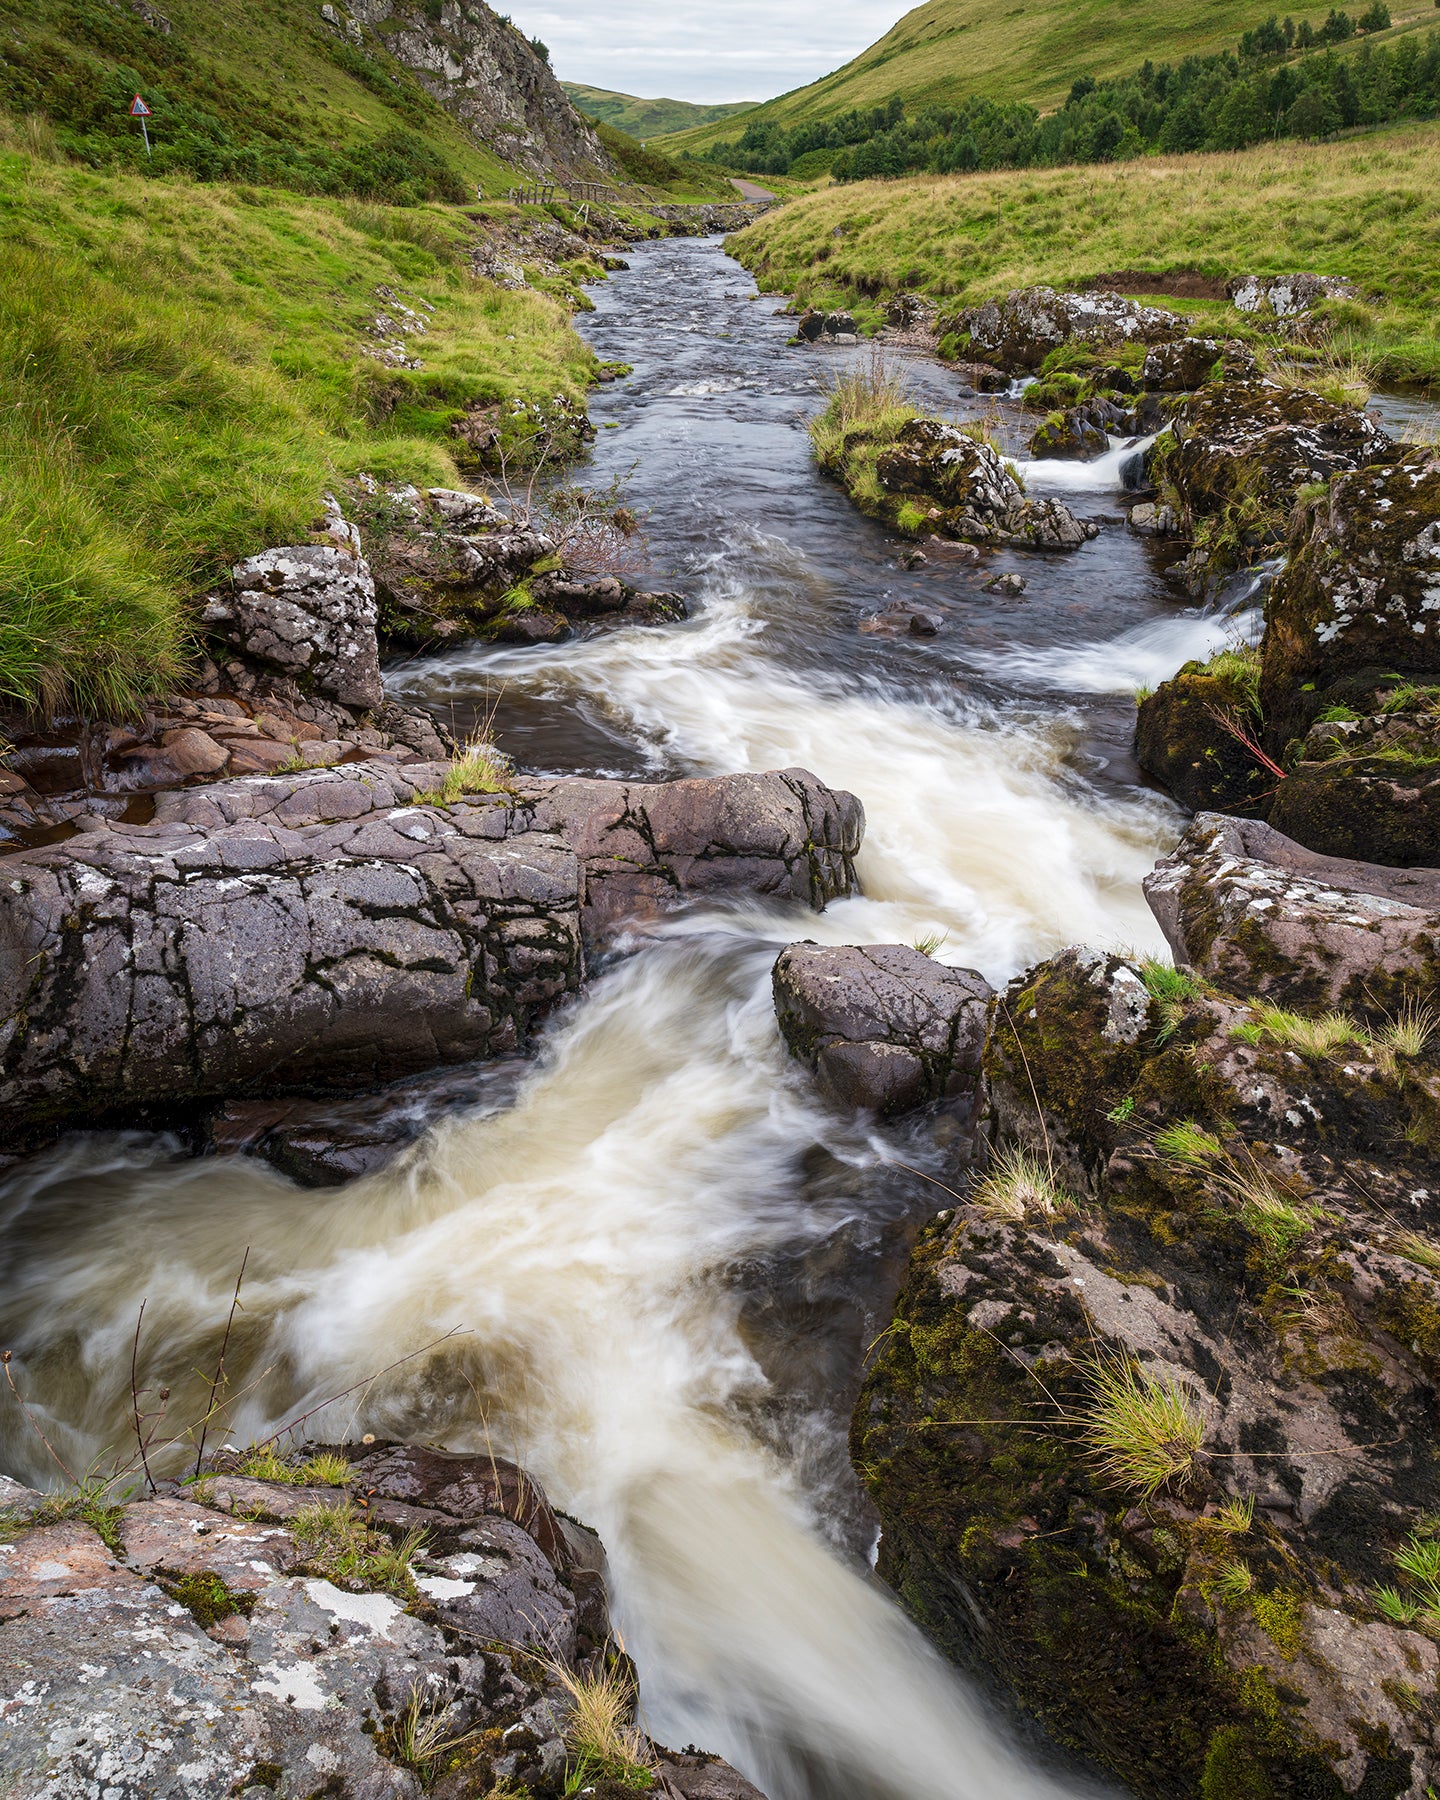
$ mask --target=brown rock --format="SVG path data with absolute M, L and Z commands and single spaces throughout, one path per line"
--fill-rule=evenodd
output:
M 215 773 L 224 768 L 229 758 L 229 752 L 207 734 L 197 728 L 191 727 L 164 733 L 161 741 L 165 752 L 165 758 L 182 778 L 203 774 Z

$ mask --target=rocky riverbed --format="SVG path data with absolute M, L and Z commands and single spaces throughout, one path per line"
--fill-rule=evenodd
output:
M 1247 347 L 1121 299 L 1018 295 L 947 327 L 970 390 L 1033 374 L 1055 390 L 974 435 L 940 415 L 961 377 L 914 355 L 919 407 L 855 498 L 807 473 L 794 407 L 812 357 L 855 355 L 843 330 L 789 336 L 721 264 L 703 309 L 675 315 L 673 273 L 638 256 L 628 305 L 669 311 L 614 391 L 616 459 L 666 434 L 639 486 L 685 471 L 664 580 L 567 564 L 565 533 L 474 493 L 356 487 L 331 498 L 311 541 L 251 556 L 204 608 L 208 656 L 193 685 L 139 724 L 37 735 L 14 756 L 0 938 L 8 1144 L 0 1324 L 12 1384 L 0 1588 L 4 1768 L 18 1792 L 472 1793 L 653 1790 L 698 1800 L 865 1800 L 1074 1793 L 1099 1771 L 1144 1797 L 1425 1796 L 1440 1770 L 1440 1497 L 1431 1447 L 1439 1341 L 1440 883 L 1428 837 L 1435 460 L 1354 408 L 1265 378 Z M 1195 630 L 1176 604 L 1246 578 L 1270 579 L 1261 642 L 1178 668 L 1139 709 L 1138 756 L 1180 804 L 1147 795 L 1129 758 L 1129 698 L 1082 672 L 1147 609 L 1157 656 Z M 575 1684 L 616 1673 L 628 1705 L 633 1654 L 643 1706 L 621 1768 L 584 1764 Z M 221 1439 L 187 1487 L 167 1417 L 205 1419 L 224 1369 Z M 126 1482 L 39 1493 L 132 1436 Z M 723 497 L 764 523 L 716 519 L 722 446 L 753 450 Z M 947 1672 L 864 1568 L 878 1523 L 878 1574 L 961 1676 Z M 470 733 L 493 680 L 499 751 Z M 1038 1753 L 1016 1749 L 1006 1716 L 1045 1732 Z M 631 350 L 601 304 L 599 346 Z

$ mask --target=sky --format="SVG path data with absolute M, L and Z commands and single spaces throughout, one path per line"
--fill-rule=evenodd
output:
M 714 102 L 768 99 L 835 70 L 882 35 L 916 2 L 908 0 L 507 0 L 498 0 L 499 10 L 509 11 L 515 23 L 550 46 L 552 64 L 560 78 L 644 97 Z

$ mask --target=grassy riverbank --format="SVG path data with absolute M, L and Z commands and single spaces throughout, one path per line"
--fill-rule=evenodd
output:
M 1440 125 L 1423 125 L 1322 145 L 1290 143 L 1236 153 L 1148 159 L 1120 164 L 863 183 L 820 190 L 769 214 L 730 241 L 735 252 L 766 286 L 818 305 L 849 305 L 867 325 L 879 324 L 884 296 L 910 288 L 959 307 L 1036 282 L 1074 288 L 1119 274 L 1200 275 L 1220 282 L 1237 273 L 1310 271 L 1350 277 L 1374 302 L 1345 312 L 1347 344 L 1384 381 L 1440 386 L 1440 193 L 1433 179 Z M 1195 310 L 1219 315 L 1230 309 L 1202 301 Z
M 594 363 L 561 299 L 477 281 L 465 261 L 474 226 L 454 208 L 388 206 L 224 185 L 94 173 L 31 154 L 18 127 L 0 139 L 0 459 L 0 693 L 5 703 L 65 702 L 113 713 L 165 680 L 183 658 L 190 601 L 236 557 L 304 536 L 324 490 L 356 472 L 441 485 L 458 480 L 451 425 L 469 409 L 583 394 Z M 406 346 L 422 368 L 395 368 L 378 359 L 377 317 L 398 317 L 396 299 L 429 322 Z

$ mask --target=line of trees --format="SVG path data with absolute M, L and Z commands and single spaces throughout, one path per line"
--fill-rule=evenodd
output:
M 841 182 L 922 172 L 939 173 L 1122 160 L 1153 153 L 1240 149 L 1275 138 L 1321 139 L 1346 128 L 1440 115 L 1440 36 L 1406 36 L 1391 46 L 1362 43 L 1354 53 L 1338 57 L 1334 46 L 1389 27 L 1392 18 L 1383 0 L 1376 0 L 1358 19 L 1334 8 L 1320 27 L 1272 16 L 1242 38 L 1234 52 L 1185 58 L 1176 65 L 1147 62 L 1131 76 L 1102 80 L 1076 79 L 1064 106 L 1043 118 L 1033 107 L 971 97 L 953 107 L 929 106 L 910 114 L 900 102 L 789 130 L 775 124 L 753 123 L 735 142 L 713 146 L 712 160 L 758 173 L 813 175 L 828 169 Z

